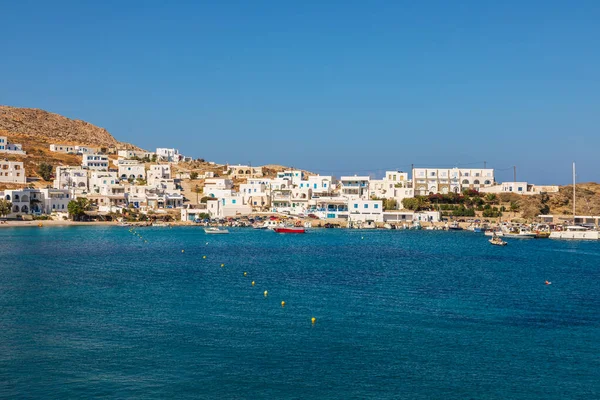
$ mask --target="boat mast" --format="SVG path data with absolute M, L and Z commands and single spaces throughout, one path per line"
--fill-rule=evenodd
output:
M 575 184 L 576 186 L 576 175 L 575 162 L 573 162 L 573 225 L 575 225 L 575 221 L 576 207 L 575 203 L 576 189 Z

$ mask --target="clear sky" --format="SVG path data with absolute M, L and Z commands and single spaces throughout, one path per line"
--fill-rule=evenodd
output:
M 409 169 L 411 164 L 422 166 L 487 165 L 498 169 L 497 180 L 512 180 L 512 166 L 517 165 L 518 179 L 538 183 L 569 183 L 572 160 L 578 163 L 578 181 L 600 181 L 600 1 L 400 1 L 153 1 L 4 1 L 0 8 L 0 104 L 40 108 L 107 128 L 116 138 L 145 148 L 174 147 L 186 155 L 218 162 L 263 164 L 278 163 L 338 176 L 350 173 L 380 175 L 384 169 Z

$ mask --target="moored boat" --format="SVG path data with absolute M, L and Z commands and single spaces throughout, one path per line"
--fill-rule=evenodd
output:
M 215 227 L 206 227 L 208 228 L 204 228 L 205 233 L 208 234 L 227 234 L 230 232 L 226 229 L 222 229 Z
M 279 227 L 275 227 L 273 230 L 277 233 L 305 233 L 306 229 L 302 226 L 298 227 L 299 226 L 281 226 Z
M 563 239 L 586 240 L 600 240 L 600 232 L 593 230 L 580 226 L 567 226 L 564 230 L 558 231 L 552 231 L 549 236 L 550 239 Z

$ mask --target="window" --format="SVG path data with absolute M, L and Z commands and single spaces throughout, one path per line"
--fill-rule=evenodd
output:
M 374 206 L 375 209 L 378 209 L 379 207 L 378 203 L 377 205 L 376 203 Z
M 358 204 L 354 204 L 354 208 L 357 209 L 358 208 Z
M 518 187 L 518 191 L 520 192 L 524 189 L 522 187 Z
M 234 198 L 232 201 L 232 204 L 236 204 L 236 200 Z
M 364 204 L 364 208 L 367 209 L 368 208 L 368 204 Z
M 327 187 L 327 183 L 324 183 L 323 186 L 325 189 Z

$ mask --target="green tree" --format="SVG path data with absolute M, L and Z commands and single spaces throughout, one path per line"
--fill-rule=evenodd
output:
M 383 209 L 386 210 L 392 210 L 397 209 L 398 204 L 396 200 L 394 199 L 385 199 L 383 202 Z
M 413 211 L 417 211 L 426 207 L 427 206 L 427 202 L 423 197 L 419 196 L 418 197 L 410 198 L 406 198 L 402 200 L 402 204 L 405 209 L 408 209 Z
M 80 197 L 75 200 L 71 200 L 68 204 L 67 208 L 70 215 L 73 220 L 79 220 L 85 213 L 87 211 L 92 207 L 88 199 Z
M 200 203 L 207 203 L 207 201 L 212 197 L 204 196 L 206 197 L 202 197 L 200 200 Z
M 155 154 L 153 154 L 151 160 L 154 164 L 157 160 L 157 155 Z
M 10 212 L 12 208 L 12 203 L 9 201 L 4 199 L 0 199 L 0 216 L 5 216 L 10 213 Z
M 52 174 L 53 170 L 52 165 L 48 164 L 49 163 L 42 162 L 38 167 L 37 171 L 40 176 L 46 181 L 50 181 L 52 177 Z
M 498 200 L 497 195 L 493 193 L 488 193 L 486 196 L 486 200 L 487 202 L 492 204 L 496 204 Z
M 194 171 L 190 173 L 190 179 L 194 180 L 198 178 L 198 172 Z

